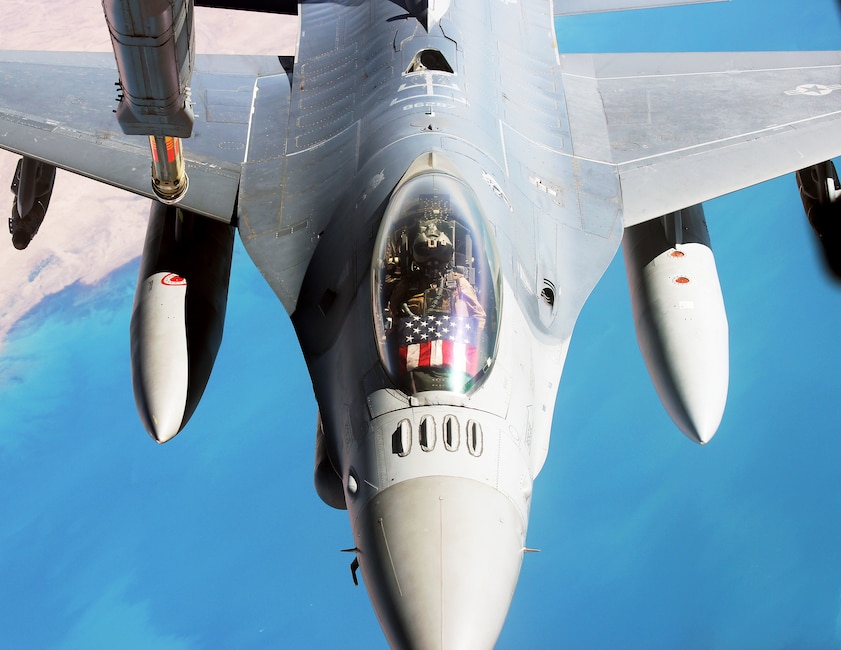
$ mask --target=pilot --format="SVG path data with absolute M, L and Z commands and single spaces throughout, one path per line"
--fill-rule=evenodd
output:
M 452 270 L 454 247 L 448 235 L 440 230 L 438 219 L 421 219 L 411 246 L 412 268 L 397 284 L 389 300 L 389 307 L 393 317 L 398 319 L 414 316 L 443 315 L 475 318 L 480 331 L 485 328 L 486 313 L 476 294 L 475 289 L 463 275 Z

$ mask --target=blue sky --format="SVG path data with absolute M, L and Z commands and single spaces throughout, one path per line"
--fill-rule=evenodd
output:
M 527 557 L 499 648 L 841 648 L 841 449 L 838 404 L 841 391 L 841 290 L 825 277 L 791 177 L 711 201 L 705 206 L 730 321 L 731 392 L 719 434 L 705 449 L 692 444 L 671 423 L 657 400 L 636 345 L 621 256 L 613 263 L 579 319 L 558 398 L 549 459 L 535 486 L 529 544 L 543 551 Z M 386 648 L 363 587 L 353 588 L 343 548 L 352 545 L 346 515 L 320 504 L 311 484 L 316 405 L 288 318 L 238 244 L 224 342 L 208 391 L 186 431 L 162 448 L 151 442 L 135 416 L 129 368 L 128 324 L 138 263 L 120 269 L 94 288 L 77 285 L 45 301 L 15 328 L 0 357 L 0 648 Z M 833 0 L 801 2 L 736 0 L 726 4 L 565 19 L 558 23 L 559 46 L 566 51 L 762 49 L 841 49 L 841 20 Z

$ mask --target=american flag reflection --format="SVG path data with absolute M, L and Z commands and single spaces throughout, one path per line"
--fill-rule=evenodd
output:
M 477 343 L 480 333 L 478 318 L 440 315 L 404 317 L 399 320 L 398 329 L 401 371 L 406 372 L 426 368 L 443 368 L 474 375 L 478 372 L 479 364 Z

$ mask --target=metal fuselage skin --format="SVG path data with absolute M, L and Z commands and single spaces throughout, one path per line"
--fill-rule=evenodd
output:
M 448 3 L 442 15 L 427 14 L 428 28 L 395 3 L 379 2 L 344 7 L 318 3 L 301 5 L 301 38 L 293 76 L 285 178 L 308 173 L 309 192 L 285 190 L 281 223 L 327 223 L 311 240 L 315 245 L 292 316 L 311 375 L 323 426 L 323 445 L 348 508 L 360 570 L 390 645 L 417 648 L 492 648 L 504 622 L 522 563 L 533 483 L 547 454 L 554 403 L 572 328 L 583 303 L 618 248 L 622 227 L 615 208 L 601 233 L 582 228 L 580 188 L 564 197 L 532 171 L 540 160 L 523 160 L 536 142 L 560 152 L 568 145 L 550 4 Z M 465 390 L 402 391 L 384 366 L 377 335 L 376 240 L 395 189 L 413 175 L 441 173 L 464 184 L 478 205 L 496 275 L 497 335 L 491 359 L 475 385 Z M 294 256 L 294 248 L 279 232 L 272 260 Z M 619 186 L 608 177 L 597 192 L 613 207 Z M 273 271 L 260 251 L 249 250 L 268 279 Z M 417 65 L 420 52 L 435 51 L 422 61 L 451 71 Z M 242 196 L 249 197 L 248 173 L 244 175 Z

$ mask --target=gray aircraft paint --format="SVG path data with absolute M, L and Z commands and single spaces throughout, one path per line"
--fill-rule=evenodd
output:
M 301 4 L 301 34 L 294 64 L 269 57 L 198 57 L 191 87 L 196 125 L 184 148 L 191 185 L 182 207 L 227 222 L 236 204 L 239 232 L 250 254 L 293 318 L 320 406 L 324 458 L 334 470 L 349 510 L 360 565 L 387 636 L 395 646 L 491 647 L 503 622 L 522 561 L 532 486 L 545 458 L 558 382 L 578 312 L 620 245 L 624 227 L 687 208 L 715 196 L 831 158 L 841 152 L 839 53 L 636 55 L 559 55 L 552 16 L 582 9 L 574 3 L 502 2 L 487 4 L 434 3 L 420 21 L 396 3 Z M 381 221 L 397 185 L 417 174 L 432 171 L 461 178 L 480 206 L 499 265 L 499 337 L 487 377 L 468 393 L 430 391 L 407 395 L 396 389 L 382 365 L 374 332 L 374 249 Z M 150 197 L 147 141 L 122 134 L 112 120 L 114 68 L 112 56 L 7 53 L 0 56 L 0 146 Z M 621 1 L 590 4 L 590 9 L 613 10 L 641 5 Z M 432 69 L 418 66 L 419 52 L 437 50 Z M 421 444 L 421 428 L 431 427 L 437 442 Z

